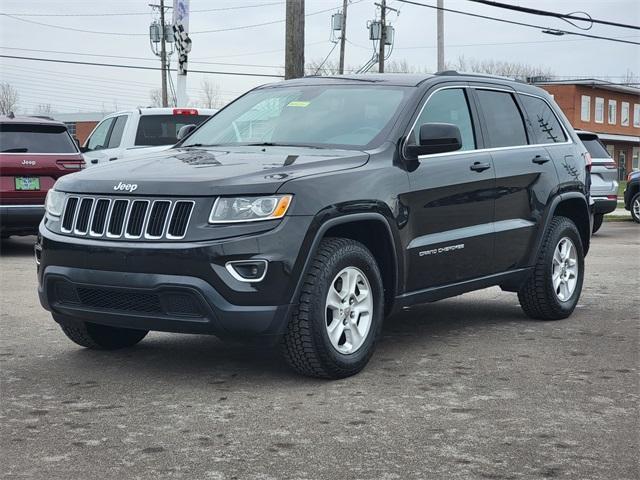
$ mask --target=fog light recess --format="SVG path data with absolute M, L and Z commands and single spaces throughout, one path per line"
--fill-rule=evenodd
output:
M 231 261 L 226 263 L 226 269 L 237 281 L 253 283 L 262 281 L 265 277 L 267 272 L 268 262 L 265 260 L 244 260 L 240 261 Z

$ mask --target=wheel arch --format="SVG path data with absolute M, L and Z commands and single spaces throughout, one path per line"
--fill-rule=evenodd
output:
M 321 223 L 314 236 L 311 246 L 308 250 L 305 263 L 299 277 L 292 301 L 295 302 L 300 292 L 308 265 L 315 255 L 322 240 L 328 237 L 335 237 L 348 238 L 360 242 L 370 250 L 378 263 L 383 282 L 385 306 L 385 313 L 389 313 L 392 309 L 394 300 L 398 291 L 399 265 L 396 241 L 391 227 L 388 220 L 382 213 L 372 212 L 363 212 L 343 215 L 326 220 Z
M 553 218 L 559 216 L 563 216 L 572 220 L 578 229 L 582 242 L 585 256 L 589 252 L 592 225 L 591 218 L 591 211 L 584 194 L 577 192 L 567 192 L 555 196 L 549 206 L 543 222 L 543 228 L 540 229 L 536 243 L 536 247 L 533 251 L 534 255 L 530 260 L 530 264 L 534 263 L 542 247 L 542 243 Z

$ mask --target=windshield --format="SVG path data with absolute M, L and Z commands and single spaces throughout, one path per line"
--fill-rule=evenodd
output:
M 407 87 L 384 86 L 369 86 L 321 85 L 266 88 L 253 91 L 242 97 L 214 116 L 185 142 L 185 146 L 258 144 L 293 145 L 363 147 L 372 143 L 390 126 L 409 91 Z
M 65 126 L 61 125 L 33 124 L 23 124 L 0 124 L 0 153 L 45 153 L 66 154 L 77 153 L 76 145 L 69 135 Z

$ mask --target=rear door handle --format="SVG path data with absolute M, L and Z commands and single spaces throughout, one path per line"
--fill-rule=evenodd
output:
M 551 159 L 547 157 L 544 157 L 540 155 L 536 155 L 532 160 L 532 162 L 537 164 L 541 165 L 550 161 Z
M 488 163 L 474 162 L 470 167 L 471 171 L 481 172 L 491 168 L 491 165 Z
M 110 160 L 108 161 L 113 161 L 118 159 L 118 157 L 113 157 L 108 159 Z

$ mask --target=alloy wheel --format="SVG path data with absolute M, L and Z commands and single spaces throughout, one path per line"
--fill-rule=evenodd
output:
M 556 295 L 560 301 L 565 302 L 569 300 L 573 294 L 576 288 L 578 277 L 578 254 L 576 248 L 571 239 L 567 237 L 563 237 L 558 243 L 554 251 L 553 259 L 552 274 L 553 287 Z
M 356 267 L 346 267 L 337 274 L 331 284 L 327 295 L 325 312 L 327 333 L 333 347 L 342 354 L 353 354 L 363 345 L 367 338 L 370 330 L 373 313 L 373 294 L 369 281 L 364 273 Z

